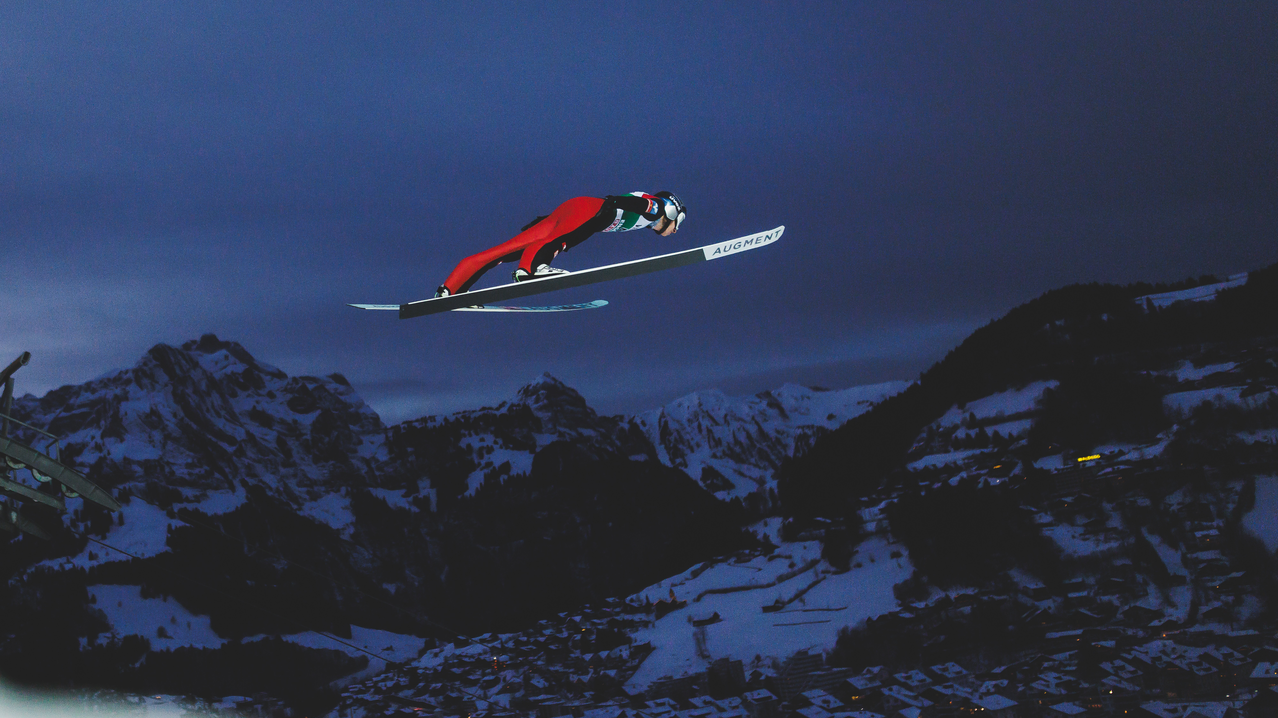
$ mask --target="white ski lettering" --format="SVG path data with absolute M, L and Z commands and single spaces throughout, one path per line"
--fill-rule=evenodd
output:
M 711 259 L 762 246 L 778 239 L 781 235 L 783 230 L 778 229 L 759 234 L 733 240 L 706 248 L 706 258 Z

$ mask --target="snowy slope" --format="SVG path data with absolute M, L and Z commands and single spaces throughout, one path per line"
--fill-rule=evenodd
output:
M 1241 273 L 1230 276 L 1226 281 L 1177 291 L 1142 296 L 1135 300 L 1138 305 L 1145 306 L 1151 304 L 1159 309 L 1180 301 L 1208 301 L 1213 300 L 1218 292 L 1224 289 L 1245 285 L 1247 281 L 1248 273 Z
M 991 395 L 964 405 L 951 407 L 944 416 L 936 422 L 937 428 L 951 428 L 960 425 L 966 419 L 974 419 L 984 425 L 1000 426 L 999 419 L 1032 411 L 1046 389 L 1057 387 L 1058 381 L 1041 381 Z
M 748 669 L 771 670 L 772 661 L 805 649 L 821 652 L 833 649 L 840 629 L 889 612 L 899 607 L 892 587 L 910 577 L 913 567 L 906 557 L 891 558 L 894 546 L 881 536 L 873 536 L 859 546 L 852 570 L 839 574 L 820 558 L 820 541 L 787 543 L 770 556 L 756 556 L 745 562 L 724 561 L 702 571 L 702 566 L 655 584 L 629 598 L 633 603 L 668 598 L 671 594 L 688 605 L 665 615 L 634 635 L 635 642 L 649 642 L 655 649 L 626 684 L 627 691 L 638 693 L 664 677 L 676 678 L 705 671 L 711 662 L 724 657 L 743 661 Z M 721 620 L 704 626 L 704 648 L 699 650 L 693 620 L 701 621 L 717 614 Z M 763 607 L 779 600 L 789 602 L 779 611 L 763 613 Z

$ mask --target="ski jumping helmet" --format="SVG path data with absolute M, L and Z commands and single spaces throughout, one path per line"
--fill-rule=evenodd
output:
M 668 191 L 660 191 L 654 195 L 668 200 L 665 209 L 665 216 L 670 220 L 674 222 L 677 230 L 686 216 L 687 212 L 686 208 L 676 195 Z

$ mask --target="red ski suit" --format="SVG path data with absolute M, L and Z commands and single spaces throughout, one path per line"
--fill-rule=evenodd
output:
M 581 197 L 570 199 L 511 239 L 506 242 L 463 259 L 442 284 L 452 294 L 466 292 L 486 272 L 498 264 L 518 260 L 520 268 L 531 274 L 536 266 L 549 263 L 559 252 L 571 248 L 595 233 L 602 231 L 623 231 L 647 226 L 659 218 L 660 202 L 654 195 L 636 194 L 601 198 Z

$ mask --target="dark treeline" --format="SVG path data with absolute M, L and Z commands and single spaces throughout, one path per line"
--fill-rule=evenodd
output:
M 1016 619 L 1030 606 L 1016 602 L 1001 605 L 997 602 L 982 601 L 973 606 L 970 612 L 956 616 L 945 623 L 943 631 L 926 631 L 913 627 L 905 628 L 890 620 L 871 621 L 842 629 L 829 659 L 832 665 L 849 667 L 859 670 L 872 666 L 924 666 L 966 659 L 975 656 L 987 664 L 1003 663 L 1041 639 L 1041 633 L 1018 627 Z
M 432 534 L 440 565 L 449 566 L 439 588 L 423 598 L 436 615 L 457 617 L 458 624 L 473 630 L 510 630 L 569 607 L 628 594 L 701 561 L 755 545 L 755 536 L 742 528 L 747 518 L 739 505 L 721 503 L 685 474 L 654 461 L 633 462 L 622 458 L 596 459 L 565 442 L 554 443 L 537 453 L 530 474 L 513 476 L 498 486 L 489 481 L 475 496 L 459 501 L 454 509 L 442 515 Z
M 1162 401 L 1163 391 L 1151 377 L 1105 364 L 1082 364 L 1061 368 L 1058 374 L 1059 386 L 1045 390 L 1040 403 L 1041 412 L 1034 422 L 1027 438 L 1031 452 L 1040 455 L 1048 452 L 1048 447 L 1054 444 L 1079 451 L 1089 451 L 1096 446 L 1112 441 L 1149 442 L 1172 423 L 1165 414 Z
M 926 493 L 909 493 L 888 507 L 887 516 L 893 536 L 904 545 L 917 572 L 931 583 L 943 588 L 958 585 L 979 585 L 987 583 L 1009 569 L 1020 568 L 1050 585 L 1059 584 L 1065 577 L 1059 550 L 1054 542 L 1042 535 L 1028 513 L 1020 509 L 1019 502 L 1009 491 L 981 491 L 969 482 L 954 486 L 946 485 Z

